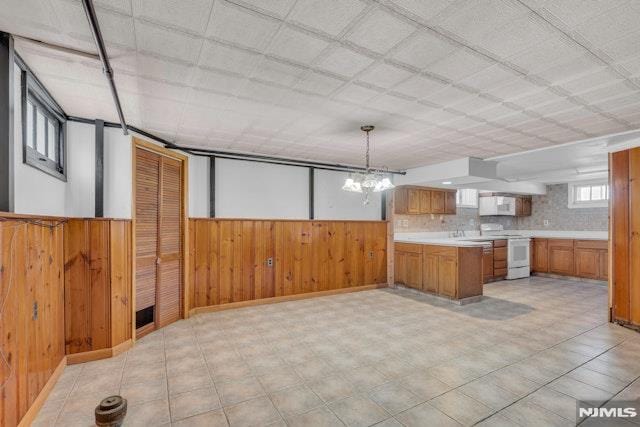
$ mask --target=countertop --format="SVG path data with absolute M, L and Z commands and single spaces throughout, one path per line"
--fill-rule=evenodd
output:
M 482 246 L 486 244 L 477 239 L 492 240 L 504 239 L 508 237 L 480 235 L 478 231 L 467 231 L 465 237 L 455 238 L 449 237 L 449 232 L 427 232 L 395 233 L 394 242 L 406 243 L 462 247 L 477 246 Z M 566 239 L 583 240 L 608 240 L 608 231 L 564 231 L 542 230 L 505 230 L 504 233 L 509 234 L 518 234 L 525 237 L 538 238 Z

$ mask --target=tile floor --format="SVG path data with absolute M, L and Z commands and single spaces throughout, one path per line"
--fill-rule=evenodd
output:
M 575 399 L 594 400 L 605 403 L 614 398 L 640 398 L 640 334 L 607 323 L 607 287 L 596 284 L 537 277 L 486 285 L 484 301 L 460 307 L 407 289 L 386 289 L 333 296 L 198 315 L 142 338 L 131 351 L 112 359 L 67 367 L 36 421 L 36 425 L 91 426 L 94 407 L 102 398 L 117 392 L 129 400 L 126 425 L 133 426 L 380 426 L 451 426 L 464 425 L 507 426 L 552 426 L 575 425 Z

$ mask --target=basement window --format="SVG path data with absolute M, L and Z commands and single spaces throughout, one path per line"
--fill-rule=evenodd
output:
M 458 189 L 456 195 L 456 206 L 464 208 L 478 208 L 478 190 L 474 189 Z
M 609 186 L 607 182 L 591 182 L 587 183 L 579 183 L 569 184 L 568 192 L 569 200 L 568 208 L 582 208 L 607 207 L 609 198 Z
M 23 162 L 59 179 L 66 181 L 65 161 L 65 115 L 48 92 L 33 75 L 25 64 L 21 61 L 16 61 L 21 70 L 22 116 Z

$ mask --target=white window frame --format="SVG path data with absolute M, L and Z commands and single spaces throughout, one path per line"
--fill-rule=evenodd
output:
M 456 193 L 456 205 L 457 207 L 466 208 L 473 208 L 478 209 L 479 205 L 478 203 L 479 191 L 476 189 L 458 189 Z M 465 204 L 461 203 L 460 192 L 465 190 L 474 191 L 475 193 L 475 203 L 469 204 Z
M 569 183 L 568 186 L 568 208 L 573 209 L 590 208 L 607 207 L 609 206 L 610 188 L 607 180 L 595 180 L 593 181 L 585 181 Z M 607 199 L 595 201 L 577 201 L 577 192 L 579 187 L 590 186 L 596 186 L 599 185 L 607 185 Z

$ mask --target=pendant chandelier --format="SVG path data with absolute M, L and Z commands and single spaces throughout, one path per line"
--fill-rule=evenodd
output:
M 372 170 L 370 167 L 370 147 L 369 134 L 375 127 L 371 125 L 361 126 L 361 130 L 366 133 L 365 171 L 350 173 L 346 179 L 342 189 L 346 191 L 359 193 L 363 193 L 363 205 L 368 205 L 370 201 L 370 194 L 373 192 L 379 192 L 394 188 L 395 187 L 387 175 L 379 170 Z

